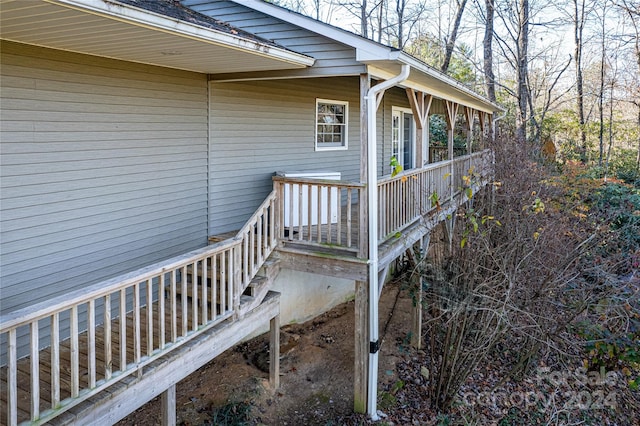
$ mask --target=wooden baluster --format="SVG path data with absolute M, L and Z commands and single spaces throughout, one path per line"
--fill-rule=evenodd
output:
M 59 344 L 60 340 L 59 327 L 59 313 L 54 313 L 51 317 L 51 408 L 56 409 L 60 402 L 60 349 Z
M 78 308 L 76 304 L 71 308 L 70 315 L 70 331 L 71 351 L 70 355 L 71 381 L 71 398 L 77 398 L 79 394 L 79 345 L 78 332 Z
M 347 236 L 346 234 L 347 242 L 347 247 L 352 247 L 352 238 L 351 234 L 352 230 L 352 188 L 347 188 L 347 209 L 346 218 Z
M 316 198 L 317 200 L 316 206 L 317 212 L 316 210 L 317 226 L 317 242 L 322 244 L 322 216 L 321 212 L 322 204 L 322 187 L 318 185 L 317 188 Z
M 264 217 L 262 213 L 256 218 L 257 238 L 256 242 L 257 258 L 257 262 L 258 268 L 263 262 L 264 255 L 263 248 L 263 226 L 264 228 L 263 219 Z
M 298 217 L 298 239 L 301 240 L 303 239 L 303 193 L 304 189 L 308 185 L 297 185 L 298 189 L 298 196 L 297 200 L 298 200 L 297 206 L 298 212 L 297 219 Z
M 340 187 L 336 187 L 337 197 L 337 212 L 336 210 L 337 220 L 336 230 L 337 240 L 337 244 L 340 245 L 342 244 L 341 231 L 342 233 L 342 201 L 341 203 L 342 195 L 342 190 Z
M 187 336 L 188 330 L 188 297 L 187 290 L 188 292 L 187 279 L 187 267 L 186 265 L 181 268 L 181 302 L 182 310 L 181 315 L 182 320 L 181 322 L 182 328 L 182 332 L 181 337 Z
M 88 376 L 89 374 L 88 385 L 89 389 L 95 388 L 96 384 L 96 337 L 95 304 L 95 298 L 88 301 L 87 320 L 88 348 Z
M 133 287 L 133 327 L 134 363 L 139 364 L 141 357 L 141 323 L 140 318 L 141 314 L 140 311 L 141 307 L 140 298 L 140 283 L 136 283 Z M 138 371 L 141 373 L 141 370 Z
M 308 241 L 312 242 L 313 236 L 312 227 L 313 219 L 312 221 L 313 213 L 312 203 L 313 197 L 313 191 L 315 187 L 312 185 L 306 185 L 307 191 L 307 225 Z M 302 199 L 301 202 L 302 204 Z
M 262 250 L 263 255 L 262 260 L 264 261 L 268 255 L 269 241 L 269 236 L 270 234 L 268 224 L 269 226 L 269 208 L 264 206 L 262 215 L 263 233 L 262 238 L 263 236 L 263 246 Z M 271 205 L 271 200 L 270 203 Z
M 30 356 L 31 364 L 31 372 L 30 370 L 31 384 L 30 388 L 31 394 L 31 420 L 34 421 L 39 418 L 40 414 L 39 410 L 40 408 L 40 382 L 39 375 L 40 371 L 39 360 L 39 330 L 38 321 L 36 320 L 31 322 L 30 327 L 30 336 L 31 340 L 30 345 L 31 352 Z
M 277 201 L 275 198 L 270 201 L 269 230 L 270 228 L 269 237 L 269 246 L 272 250 L 277 243 L 277 237 L 276 239 L 277 229 L 276 225 L 277 209 Z
M 202 321 L 203 326 L 208 323 L 208 287 L 209 283 L 208 272 L 208 265 L 209 257 L 202 258 L 202 296 L 201 307 L 202 311 L 201 313 Z
M 120 371 L 125 371 L 127 366 L 127 349 L 126 326 L 126 289 L 120 289 L 119 312 L 120 319 L 119 324 L 119 338 L 120 364 Z
M 175 268 L 171 272 L 170 294 L 171 300 L 171 341 L 172 343 L 176 342 L 177 338 L 177 293 L 176 282 L 177 278 Z
M 221 253 L 220 254 L 220 310 L 222 315 L 226 314 L 227 310 L 226 299 L 226 288 L 227 284 L 226 273 L 226 251 Z
M 213 321 L 217 318 L 218 312 L 217 304 L 218 304 L 217 296 L 218 290 L 218 281 L 219 275 L 218 271 L 217 262 L 218 254 L 214 254 L 211 259 L 212 290 L 211 298 L 212 300 L 212 307 L 211 320 Z
M 284 210 L 289 212 L 289 221 L 288 240 L 293 240 L 294 222 L 294 192 L 295 188 L 293 184 L 287 183 L 285 184 L 289 190 L 288 192 L 289 196 L 287 201 L 289 205 L 289 208 Z
M 249 283 L 243 283 L 240 278 L 241 274 L 234 265 L 237 265 L 240 261 L 240 247 L 241 246 L 237 245 L 232 247 L 230 254 L 229 275 L 233 288 L 233 305 L 234 311 L 238 316 L 240 305 L 240 298 L 242 293 L 248 284 Z
M 159 349 L 164 349 L 165 345 L 165 334 L 166 330 L 165 321 L 165 310 L 166 312 L 165 303 L 165 284 L 166 286 L 165 279 L 166 273 L 162 273 L 159 277 L 158 290 L 158 304 L 159 326 Z
M 250 258 L 249 245 L 249 237 L 246 232 L 243 236 L 243 265 L 242 269 L 243 269 L 244 278 L 243 280 L 245 284 L 249 282 L 250 271 L 249 262 Z
M 13 426 L 17 425 L 17 409 L 18 411 L 17 402 L 17 348 L 16 329 L 14 328 L 8 331 L 8 349 L 7 384 L 8 401 L 7 404 L 7 421 L 8 425 Z
M 112 346 L 111 301 L 111 294 L 104 295 L 103 329 L 104 351 L 105 369 L 104 374 L 105 382 L 112 378 Z
M 327 203 L 326 207 L 327 213 L 327 236 L 326 240 L 330 245 L 332 242 L 332 192 L 333 186 L 326 186 L 327 194 Z
M 225 250 L 228 256 L 227 263 L 228 270 L 227 275 L 228 284 L 227 295 L 227 305 L 230 310 L 236 308 L 233 304 L 233 300 L 234 292 L 233 294 L 234 286 L 234 282 L 233 277 L 234 275 L 233 248 Z M 238 294 L 238 304 L 239 301 L 241 290 Z M 240 289 L 240 284 L 239 282 L 237 288 Z M 246 284 L 248 285 L 248 281 Z
M 194 261 L 192 265 L 192 277 L 191 275 L 192 283 L 192 296 L 191 300 L 192 310 L 192 331 L 197 331 L 198 327 L 198 287 L 197 289 L 198 283 L 198 278 L 197 261 Z
M 256 260 L 255 262 L 256 252 L 255 254 L 256 249 L 255 244 L 255 227 L 252 225 L 249 230 L 249 240 L 250 246 L 249 259 L 250 275 L 246 282 L 248 283 L 250 279 L 254 277 L 256 272 L 255 269 Z
M 149 278 L 147 281 L 146 291 L 147 289 L 146 298 L 147 330 L 146 329 L 147 337 L 147 356 L 152 356 L 154 348 L 153 329 L 153 279 Z

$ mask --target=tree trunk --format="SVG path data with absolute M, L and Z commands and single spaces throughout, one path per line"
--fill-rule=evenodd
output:
M 517 66 L 516 73 L 518 110 L 516 120 L 516 137 L 518 142 L 522 143 L 526 142 L 527 136 L 528 98 L 529 94 L 528 81 L 528 56 L 529 16 L 529 0 L 519 0 L 518 9 L 518 15 L 519 25 L 517 41 Z
M 602 167 L 603 163 L 604 147 L 604 98 L 605 76 L 605 64 L 606 60 L 605 39 L 606 29 L 605 25 L 606 19 L 606 4 L 604 4 L 602 12 L 601 54 L 600 75 L 600 84 L 598 98 L 599 124 L 599 151 L 598 166 Z
M 584 25 L 585 9 L 585 0 L 581 0 L 580 5 L 578 0 L 573 0 L 574 10 L 574 31 L 575 53 L 576 77 L 577 99 L 577 107 L 580 141 L 579 149 L 581 162 L 586 164 L 587 158 L 587 147 L 585 127 L 584 102 L 582 64 L 582 54 L 583 42 L 582 38 Z
M 361 35 L 366 38 L 368 38 L 368 29 L 367 8 L 367 2 L 366 0 L 362 0 L 362 2 L 360 8 L 360 13 Z
M 492 46 L 494 31 L 494 19 L 495 9 L 494 0 L 485 0 L 486 18 L 484 40 L 483 39 L 484 68 L 484 72 L 487 91 L 487 95 L 490 101 L 496 102 L 495 83 L 495 76 L 493 70 L 493 53 Z M 489 143 L 493 143 L 494 138 L 493 129 L 493 125 L 488 125 L 488 137 Z
M 449 67 L 452 54 L 454 49 L 461 20 L 466 6 L 467 0 L 463 0 L 458 2 L 458 7 L 453 27 L 451 33 L 448 37 L 446 42 L 445 57 L 441 69 L 442 72 L 446 73 Z
M 484 63 L 484 68 L 485 80 L 487 88 L 487 94 L 489 101 L 496 102 L 495 83 L 495 76 L 493 70 L 493 54 L 492 47 L 494 28 L 494 14 L 495 9 L 494 0 L 485 0 L 486 16 L 485 30 L 483 43 Z
M 406 0 L 396 0 L 396 9 L 398 24 L 397 41 L 399 49 L 402 49 L 404 45 L 404 14 L 406 6 Z

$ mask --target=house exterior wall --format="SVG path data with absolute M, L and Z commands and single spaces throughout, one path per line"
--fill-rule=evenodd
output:
M 226 22 L 236 27 L 277 43 L 292 50 L 315 58 L 316 62 L 313 67 L 304 70 L 286 71 L 287 75 L 310 76 L 335 75 L 356 75 L 365 71 L 365 67 L 355 61 L 355 49 L 276 18 L 231 1 L 201 0 L 182 0 L 182 4 L 198 12 Z
M 203 75 L 52 50 L 2 41 L 1 50 L 1 169 L 1 231 L 0 274 L 2 297 L 1 312 L 5 313 L 107 278 L 205 245 L 207 236 L 207 80 Z
M 211 105 L 210 110 L 210 229 L 213 234 L 239 229 L 271 191 L 273 187 L 272 178 L 275 172 L 297 172 L 324 171 L 341 172 L 342 180 L 359 181 L 360 152 L 360 120 L 359 81 L 358 77 L 338 77 L 334 78 L 301 79 L 224 83 L 210 82 Z M 316 98 L 349 102 L 348 133 L 348 150 L 315 151 L 315 132 Z

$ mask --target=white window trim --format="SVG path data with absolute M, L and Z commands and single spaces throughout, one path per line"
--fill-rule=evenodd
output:
M 315 108 L 314 113 L 314 141 L 315 151 L 335 151 L 348 150 L 349 113 L 349 102 L 345 101 L 316 98 Z M 326 146 L 318 145 L 318 103 L 336 104 L 345 106 L 345 113 L 344 138 L 344 142 L 342 146 Z

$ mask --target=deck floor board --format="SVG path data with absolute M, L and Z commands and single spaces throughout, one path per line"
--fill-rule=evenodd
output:
M 31 393 L 30 391 L 31 357 L 27 356 L 18 360 L 17 367 L 17 381 L 18 423 L 30 420 Z M 41 413 L 51 407 L 51 353 L 50 348 L 44 348 L 39 353 L 40 398 L 39 405 Z M 63 400 L 71 395 L 71 341 L 67 339 L 60 343 L 60 399 Z M 79 377 L 80 389 L 88 387 L 89 379 L 89 352 L 88 335 L 86 331 L 80 334 L 78 339 L 79 357 Z M 96 382 L 105 379 L 105 333 L 103 325 L 96 327 L 95 351 L 96 357 Z M 112 374 L 120 370 L 120 364 L 119 317 L 111 320 L 111 331 Z M 134 339 L 133 317 L 130 312 L 126 318 L 127 356 L 127 362 L 133 362 L 135 350 Z M 140 339 L 141 357 L 147 356 L 148 335 L 146 331 L 147 309 L 143 307 L 140 312 L 140 320 L 141 328 Z M 153 341 L 153 348 L 158 350 L 160 341 L 160 320 L 158 303 L 153 302 L 153 320 L 154 324 Z M 0 425 L 7 425 L 7 391 L 2 391 L 0 395 Z M 169 342 L 171 334 L 171 311 L 166 302 L 164 319 L 165 325 L 165 341 Z M 0 370 L 0 384 L 3 390 L 7 389 L 7 367 L 3 366 Z M 182 335 L 181 329 L 182 317 L 181 309 L 183 304 L 178 303 L 177 310 L 178 338 Z M 189 299 L 187 325 L 189 332 L 193 327 L 191 311 L 192 304 Z M 207 308 L 211 313 L 212 305 Z M 220 310 L 215 306 L 216 312 Z

